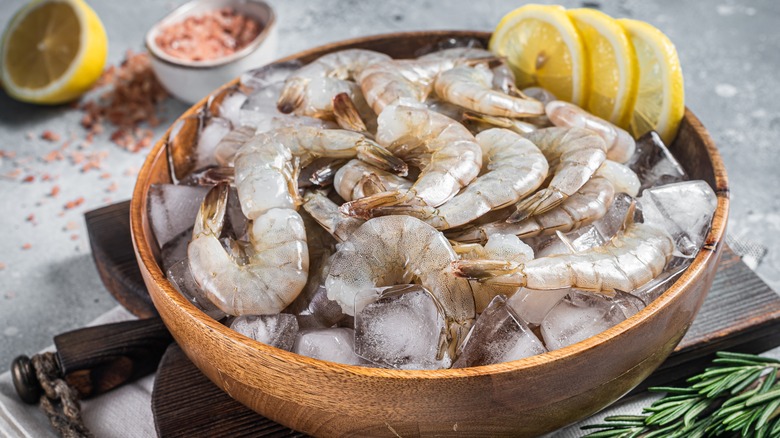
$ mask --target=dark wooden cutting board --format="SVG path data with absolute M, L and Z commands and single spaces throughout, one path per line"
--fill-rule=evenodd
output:
M 780 345 L 780 297 L 772 290 L 726 246 L 723 251 L 718 271 L 711 290 L 689 331 L 667 361 L 633 392 L 639 392 L 650 386 L 673 384 L 701 370 L 719 350 L 759 353 Z M 172 344 L 160 362 L 152 399 L 152 406 L 158 435 L 164 438 L 202 436 L 261 437 L 286 437 L 303 435 L 260 416 L 234 400 L 208 380 L 187 358 L 178 346 Z M 102 279 L 111 294 L 132 313 L 142 318 L 156 315 L 140 274 L 132 247 L 129 225 L 129 201 L 87 212 L 85 216 L 94 258 Z

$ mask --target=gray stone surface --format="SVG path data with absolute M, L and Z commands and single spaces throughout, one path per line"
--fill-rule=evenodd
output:
M 81 326 L 116 304 L 104 290 L 93 265 L 83 222 L 83 212 L 130 197 L 136 173 L 144 159 L 144 153 L 127 153 L 111 143 L 105 133 L 85 152 L 105 151 L 108 155 L 100 171 L 79 172 L 79 167 L 67 161 L 44 163 L 38 159 L 63 143 L 48 143 L 36 137 L 46 128 L 67 137 L 72 134 L 83 137 L 79 112 L 67 106 L 39 107 L 16 103 L 0 92 L 0 150 L 15 152 L 26 169 L 19 178 L 0 177 L 0 260 L 6 267 L 0 271 L 0 372 L 6 370 L 12 357 L 21 353 L 32 353 L 51 343 L 52 335 Z M 726 162 L 731 185 L 732 205 L 729 228 L 736 236 L 758 241 L 770 250 L 756 271 L 776 290 L 780 288 L 780 201 L 778 197 L 780 156 L 775 145 L 780 124 L 780 92 L 775 73 L 780 70 L 780 34 L 776 24 L 780 16 L 780 3 L 769 0 L 756 1 L 678 2 L 673 0 L 588 2 L 617 17 L 629 17 L 645 20 L 665 31 L 677 46 L 685 75 L 686 102 L 709 129 Z M 502 15 L 521 4 L 515 1 L 372 1 L 330 1 L 272 0 L 279 17 L 279 56 L 340 39 L 385 32 L 428 29 L 492 29 Z M 90 0 L 105 24 L 110 42 L 109 63 L 118 63 L 127 49 L 141 50 L 144 31 L 179 2 Z M 5 25 L 24 0 L 3 0 L 0 10 L 0 25 Z M 173 100 L 167 104 L 168 122 L 186 108 Z M 0 174 L 11 172 L 13 159 L 1 158 Z M 83 196 L 84 204 L 66 211 L 63 204 Z M 46 196 L 56 184 L 62 189 L 57 197 Z M 26 174 L 36 177 L 32 184 L 20 181 Z M 582 6 L 580 2 L 564 1 L 566 7 Z M 51 174 L 53 181 L 40 181 L 45 173 Z M 27 132 L 35 133 L 36 139 L 26 139 Z M 110 178 L 101 179 L 102 172 L 110 172 Z M 116 182 L 116 191 L 108 190 Z M 34 221 L 25 220 L 32 213 Z

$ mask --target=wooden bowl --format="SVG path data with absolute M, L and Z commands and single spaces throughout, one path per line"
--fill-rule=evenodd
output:
M 135 253 L 154 304 L 179 345 L 206 376 L 235 399 L 268 418 L 299 431 L 319 436 L 401 436 L 436 435 L 532 437 L 556 429 L 595 413 L 624 395 L 650 374 L 670 354 L 690 326 L 713 281 L 726 228 L 729 190 L 722 160 L 708 132 L 691 112 L 687 110 L 677 138 L 671 148 L 693 178 L 707 181 L 718 195 L 718 207 L 703 249 L 680 279 L 665 293 L 639 313 L 604 332 L 566 348 L 512 362 L 472 368 L 425 371 L 408 371 L 350 366 L 312 359 L 262 344 L 241 335 L 211 319 L 183 298 L 169 283 L 159 265 L 159 253 L 147 215 L 147 196 L 151 183 L 170 183 L 167 134 L 155 145 L 140 172 L 131 203 L 131 223 Z M 373 49 L 400 58 L 414 56 L 420 50 L 453 37 L 473 37 L 486 42 L 490 35 L 484 32 L 425 31 L 365 37 L 319 47 L 282 59 L 308 62 L 328 52 L 349 48 Z M 182 117 L 192 116 L 206 104 L 206 98 L 188 110 Z M 182 151 L 171 150 L 171 157 L 182 157 Z

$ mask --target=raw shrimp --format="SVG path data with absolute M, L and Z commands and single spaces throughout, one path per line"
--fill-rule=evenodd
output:
M 404 214 L 416 217 L 440 230 L 456 227 L 472 221 L 488 212 L 511 204 L 537 189 L 543 182 L 547 175 L 548 165 L 544 156 L 532 142 L 509 130 L 495 128 L 479 133 L 476 138 L 482 150 L 482 159 L 486 164 L 486 171 L 453 198 L 437 208 L 421 205 L 400 205 L 379 207 L 371 211 L 372 215 Z
M 356 78 L 367 66 L 391 60 L 389 56 L 381 53 L 368 50 L 356 49 L 349 49 L 327 54 L 317 59 L 293 73 L 286 80 L 277 103 L 278 109 L 284 113 L 290 113 L 294 111 L 299 114 L 311 115 L 323 111 L 327 111 L 333 97 L 340 93 L 345 92 L 355 99 L 356 86 L 351 85 L 347 80 Z
M 610 240 L 608 244 L 572 254 L 562 254 L 538 258 L 525 263 L 496 260 L 462 260 L 453 263 L 456 275 L 502 285 L 547 290 L 573 287 L 602 292 L 631 291 L 645 284 L 661 273 L 671 258 L 674 248 L 674 243 L 671 238 L 664 230 L 643 223 L 632 223 Z
M 351 160 L 337 171 L 334 180 L 334 187 L 339 195 L 346 201 L 350 201 L 381 192 L 397 190 L 407 190 L 412 186 L 412 182 L 408 180 L 383 170 L 370 165 L 360 160 Z
M 414 60 L 393 60 L 377 63 L 365 68 L 357 78 L 366 101 L 377 114 L 381 114 L 383 109 L 392 104 L 398 103 L 406 105 L 413 105 L 422 104 L 430 93 L 436 76 L 459 65 L 477 63 L 496 59 L 494 54 L 483 49 L 465 48 L 454 48 L 431 53 Z
M 189 264 L 194 279 L 212 302 L 224 312 L 231 315 L 253 315 L 278 313 L 295 299 L 306 283 L 309 264 L 305 228 L 300 216 L 293 209 L 273 208 L 253 221 L 248 231 L 250 250 L 242 254 L 228 254 L 219 239 L 224 223 L 229 187 L 227 183 L 220 183 L 209 191 L 198 213 L 193 230 L 193 238 L 187 249 Z
M 607 158 L 595 174 L 609 179 L 617 193 L 626 193 L 632 197 L 636 197 L 639 191 L 641 184 L 639 178 L 633 170 L 625 165 Z
M 526 135 L 544 154 L 555 174 L 547 187 L 537 192 L 532 196 L 521 201 L 516 205 L 517 211 L 511 215 L 507 222 L 518 222 L 528 217 L 540 214 L 558 206 L 561 202 L 581 188 L 586 183 L 605 160 L 606 147 L 601 137 L 590 131 L 577 128 L 562 128 L 554 127 L 537 130 Z
M 360 134 L 350 131 L 302 127 L 284 128 L 256 135 L 237 152 L 235 160 L 236 175 L 235 179 L 244 214 L 250 219 L 254 219 L 267 210 L 274 207 L 293 208 L 301 203 L 297 191 L 297 170 L 309 163 L 316 157 L 325 156 L 333 158 L 352 158 L 356 156 L 381 166 L 405 173 L 406 165 L 383 148 Z
M 218 163 L 222 166 L 233 166 L 236 153 L 240 148 L 254 136 L 256 132 L 256 128 L 249 126 L 243 126 L 231 131 L 222 138 L 215 148 L 215 156 Z
M 598 134 L 605 142 L 607 149 L 607 158 L 620 163 L 626 163 L 634 153 L 636 148 L 636 142 L 629 133 L 606 120 L 598 117 L 571 103 L 556 100 L 548 103 L 545 107 L 545 111 L 552 124 L 562 127 L 588 129 Z
M 326 195 L 319 191 L 307 191 L 304 196 L 304 202 L 303 207 L 310 216 L 329 233 L 340 242 L 345 241 L 366 221 L 341 214 L 338 205 L 329 199 Z
M 484 65 L 478 65 L 474 67 L 466 66 L 459 66 L 443 72 L 436 77 L 434 84 L 434 90 L 441 99 L 464 107 L 475 112 L 488 115 L 514 118 L 539 115 L 544 114 L 544 106 L 538 100 L 514 96 L 492 89 L 493 77 L 491 70 Z
M 450 239 L 461 242 L 486 242 L 489 236 L 496 233 L 515 235 L 522 238 L 553 234 L 557 231 L 566 232 L 573 230 L 590 223 L 604 216 L 614 198 L 615 190 L 612 183 L 606 177 L 594 176 L 576 193 L 566 199 L 557 207 L 544 213 L 530 217 L 516 223 L 508 223 L 504 220 L 477 226 L 470 226 L 446 236 Z
M 450 199 L 459 191 L 477 177 L 482 165 L 482 152 L 473 135 L 459 123 L 447 117 L 424 108 L 393 105 L 386 108 L 379 118 L 379 127 L 376 140 L 398 156 L 405 159 L 423 156 L 426 163 L 413 186 L 407 191 L 398 190 L 374 195 L 344 204 L 341 208 L 345 214 L 365 218 L 371 217 L 370 210 L 383 205 L 392 205 L 414 203 L 421 203 L 433 207 L 437 207 Z
M 449 325 L 450 347 L 455 348 L 475 319 L 474 298 L 468 281 L 453 275 L 450 264 L 458 258 L 451 245 L 439 231 L 419 220 L 408 216 L 388 216 L 369 220 L 356 230 L 348 240 L 342 244 L 334 256 L 329 274 L 325 282 L 328 298 L 338 302 L 346 314 L 354 315 L 355 299 L 360 292 L 376 287 L 410 283 L 414 281 L 430 291 L 442 308 Z

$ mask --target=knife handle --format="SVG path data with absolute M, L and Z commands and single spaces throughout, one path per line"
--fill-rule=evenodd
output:
M 82 399 L 100 394 L 149 374 L 155 371 L 162 356 L 173 339 L 160 318 L 147 319 L 121 322 L 84 328 L 58 335 L 54 339 L 57 361 L 62 378 L 77 391 Z M 41 392 L 40 385 L 28 358 L 21 356 L 14 360 L 12 367 L 12 374 L 15 386 L 21 398 L 28 403 L 36 403 Z

